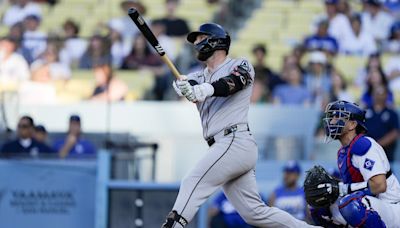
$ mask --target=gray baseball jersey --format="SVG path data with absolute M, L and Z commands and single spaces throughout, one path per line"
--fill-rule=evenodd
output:
M 236 124 L 248 123 L 248 113 L 252 91 L 253 83 L 250 83 L 247 87 L 232 95 L 227 97 L 209 97 L 203 102 L 196 103 L 199 111 L 202 123 L 203 131 L 203 137 L 206 138 L 212 136 L 226 128 Z M 240 58 L 235 59 L 227 58 L 214 72 L 210 73 L 207 68 L 201 71 L 192 73 L 187 76 L 189 80 L 194 80 L 200 84 L 206 82 L 211 83 L 221 78 L 229 75 L 237 66 L 242 65 L 246 69 L 254 80 L 254 68 L 246 59 Z
M 248 224 L 259 227 L 299 228 L 306 227 L 313 227 L 281 210 L 264 204 L 258 192 L 254 170 L 258 156 L 257 146 L 253 137 L 246 127 L 227 134 L 220 134 L 221 131 L 236 124 L 243 126 L 247 121 L 252 89 L 252 82 L 241 90 L 227 97 L 209 97 L 203 102 L 197 104 L 203 127 L 203 134 L 205 138 L 213 136 L 215 141 L 202 158 L 183 179 L 173 209 L 188 222 L 190 222 L 202 204 L 217 190 L 221 187 L 228 199 Z M 210 83 L 229 75 L 237 65 L 241 65 L 247 70 L 254 80 L 254 68 L 244 59 L 232 59 L 228 58 L 211 74 L 208 69 L 188 75 L 188 80 L 195 80 L 200 84 L 206 82 Z M 182 228 L 181 224 L 175 222 L 172 228 Z

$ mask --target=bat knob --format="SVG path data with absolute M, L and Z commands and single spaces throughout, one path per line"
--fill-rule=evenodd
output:
M 128 9 L 128 14 L 133 14 L 137 13 L 137 9 L 133 8 L 129 8 L 131 9 Z

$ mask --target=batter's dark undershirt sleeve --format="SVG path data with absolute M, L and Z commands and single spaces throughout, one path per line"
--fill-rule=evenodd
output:
M 214 88 L 214 92 L 213 96 L 226 97 L 235 93 L 243 89 L 244 85 L 241 81 L 239 77 L 234 75 L 230 75 L 216 81 L 211 84 Z
M 235 70 L 236 75 L 233 73 L 216 81 L 211 84 L 214 88 L 214 92 L 213 96 L 217 96 L 224 97 L 231 95 L 241 90 L 247 86 L 247 85 L 251 84 L 252 80 L 251 76 L 250 76 L 248 68 L 242 65 L 239 65 Z
M 193 80 L 188 80 L 189 84 L 192 86 L 196 85 L 199 83 L 197 81 Z

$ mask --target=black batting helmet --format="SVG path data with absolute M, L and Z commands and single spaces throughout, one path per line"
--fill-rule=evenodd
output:
M 200 26 L 198 31 L 194 31 L 188 34 L 187 39 L 190 43 L 194 43 L 198 35 L 208 35 L 209 37 L 202 42 L 196 45 L 196 49 L 200 52 L 206 53 L 207 52 L 212 52 L 216 50 L 224 50 L 228 53 L 230 45 L 231 40 L 229 34 L 225 31 L 223 27 L 218 24 L 212 23 L 205 23 Z

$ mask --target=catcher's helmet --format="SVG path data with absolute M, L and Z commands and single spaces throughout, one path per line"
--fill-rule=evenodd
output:
M 328 104 L 325 110 L 325 119 L 324 117 L 325 131 L 327 136 L 333 139 L 338 139 L 341 134 L 343 129 L 345 125 L 348 120 L 352 120 L 357 122 L 359 127 L 361 127 L 366 133 L 367 129 L 365 123 L 365 111 L 356 104 L 341 100 L 333 102 Z M 337 121 L 333 123 L 331 119 L 337 119 Z
M 208 35 L 209 37 L 198 44 L 196 46 L 197 51 L 201 52 L 206 53 L 212 52 L 216 50 L 224 50 L 228 53 L 230 45 L 231 40 L 229 34 L 225 31 L 223 27 L 217 24 L 213 23 L 205 23 L 200 26 L 198 31 L 196 31 L 192 32 L 187 35 L 187 39 L 190 43 L 194 43 L 198 35 Z

